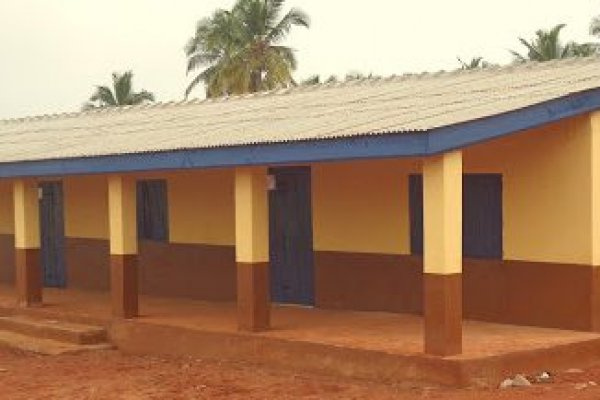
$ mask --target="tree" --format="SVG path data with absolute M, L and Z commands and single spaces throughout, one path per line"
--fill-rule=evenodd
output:
M 516 62 L 535 61 L 540 61 L 540 62 L 571 57 L 579 57 L 588 56 L 596 53 L 596 46 L 590 43 L 580 44 L 572 41 L 563 46 L 560 37 L 560 32 L 567 25 L 563 24 L 559 24 L 549 30 L 540 30 L 536 31 L 535 38 L 529 41 L 519 37 L 519 41 L 527 48 L 527 54 L 523 55 L 516 51 L 511 51 L 514 57 Z
M 133 74 L 130 70 L 122 74 L 115 72 L 112 75 L 112 89 L 107 86 L 97 86 L 95 91 L 89 99 L 89 102 L 85 103 L 83 109 L 90 109 L 106 107 L 113 107 L 129 105 L 136 105 L 148 102 L 153 102 L 155 99 L 153 94 L 145 90 L 138 92 L 134 92 L 132 86 Z
M 457 57 L 458 62 L 461 64 L 461 69 L 464 70 L 469 70 L 485 68 L 486 68 L 492 65 L 491 64 L 483 59 L 483 57 L 473 57 L 470 61 L 466 62 L 464 61 L 459 57 Z
M 293 26 L 310 27 L 310 20 L 307 14 L 299 9 L 293 8 L 281 17 L 285 0 L 237 0 L 231 11 L 219 9 L 215 11 L 212 17 L 201 20 L 197 25 L 195 34 L 188 42 L 185 48 L 188 74 L 204 67 L 190 82 L 185 92 L 186 98 L 199 83 L 204 83 L 207 97 L 254 92 L 288 86 L 293 83 L 292 72 L 296 69 L 297 61 L 293 50 L 281 44 L 289 34 Z
M 597 16 L 593 18 L 590 24 L 590 34 L 596 36 L 600 36 L 600 16 Z

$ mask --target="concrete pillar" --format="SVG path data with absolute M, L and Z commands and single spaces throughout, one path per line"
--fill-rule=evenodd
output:
M 424 217 L 424 334 L 425 352 L 430 355 L 448 356 L 462 353 L 462 154 L 459 150 L 426 159 L 423 167 Z
M 267 184 L 267 168 L 241 168 L 236 170 L 235 177 L 235 202 L 236 236 L 237 290 L 238 326 L 240 330 L 251 331 L 259 331 L 268 329 L 270 324 L 269 248 L 269 218 Z
M 136 203 L 136 182 L 133 178 L 125 176 L 110 176 L 108 180 L 109 206 L 110 252 L 110 265 L 112 309 L 113 316 L 120 318 L 132 318 L 138 316 L 138 283 L 137 260 L 137 226 Z
M 20 306 L 29 306 L 41 304 L 42 300 L 42 272 L 40 258 L 40 227 L 39 204 L 39 192 L 37 182 L 32 179 L 21 179 L 15 181 L 13 186 L 15 230 L 15 254 L 17 301 Z
M 590 331 L 600 332 L 600 112 L 596 111 L 591 113 L 583 122 L 584 126 L 578 129 L 588 133 L 590 140 L 591 164 L 591 231 L 590 240 L 591 249 L 590 296 Z

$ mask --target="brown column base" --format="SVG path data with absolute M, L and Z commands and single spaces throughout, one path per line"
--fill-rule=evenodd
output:
M 600 332 L 600 266 L 591 266 L 591 282 L 590 295 L 591 299 L 590 314 L 590 330 L 594 332 Z
M 270 323 L 270 299 L 269 276 L 269 263 L 241 263 L 237 262 L 237 298 L 238 320 L 238 328 L 241 330 L 255 332 L 269 329 Z
M 42 304 L 42 275 L 39 249 L 21 249 L 17 248 L 15 252 L 16 281 L 17 297 L 18 306 L 28 307 Z
M 426 354 L 438 356 L 450 356 L 462 353 L 462 274 L 443 275 L 439 274 L 424 274 L 424 349 Z
M 138 282 L 137 259 L 137 255 L 110 255 L 111 266 L 111 273 L 110 271 L 111 285 L 112 313 L 114 317 L 121 318 L 133 318 L 138 316 Z

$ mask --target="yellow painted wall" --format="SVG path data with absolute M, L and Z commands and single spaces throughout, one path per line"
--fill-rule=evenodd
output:
M 235 245 L 234 188 L 234 170 L 216 170 L 182 171 L 167 173 L 137 174 L 131 175 L 136 179 L 167 179 L 170 243 L 194 243 L 224 245 Z M 65 201 L 65 222 L 66 236 L 71 237 L 109 239 L 108 196 L 107 175 L 96 176 L 68 177 L 63 180 Z
M 314 164 L 312 169 L 314 249 L 321 250 L 372 253 L 405 254 L 410 253 L 408 198 L 408 173 L 419 170 L 416 160 L 400 160 L 366 161 L 343 163 Z
M 168 179 L 168 192 L 170 231 L 170 241 L 180 243 L 200 243 L 218 245 L 235 245 L 234 174 L 234 169 L 230 170 L 212 170 L 181 172 L 165 175 Z
M 109 235 L 108 200 L 107 176 L 77 176 L 63 179 L 64 204 L 65 222 L 65 233 L 67 237 L 72 237 L 98 239 L 108 239 Z
M 13 187 L 13 182 L 8 180 L 2 180 L 0 183 L 0 234 L 14 234 L 14 210 Z
M 532 131 L 518 134 L 465 149 L 464 154 L 464 172 L 499 172 L 503 174 L 504 250 L 504 259 L 590 264 L 592 256 L 591 246 L 591 137 L 588 116 L 565 121 Z
M 503 173 L 504 259 L 548 262 L 590 264 L 592 260 L 591 130 L 588 115 L 463 149 L 464 173 Z M 385 160 L 313 165 L 313 221 L 315 250 L 320 250 L 396 254 L 408 254 L 410 249 L 408 210 L 408 173 L 421 171 L 422 160 Z

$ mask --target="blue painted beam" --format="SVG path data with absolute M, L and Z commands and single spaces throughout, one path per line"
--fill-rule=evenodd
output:
M 574 94 L 522 109 L 490 117 L 434 129 L 426 132 L 408 133 L 397 133 L 325 140 L 307 141 L 246 146 L 242 146 L 136 154 L 7 163 L 0 164 L 0 177 L 49 176 L 165 170 L 263 165 L 272 165 L 349 160 L 428 156 L 463 147 L 540 126 L 600 109 L 600 88 Z

